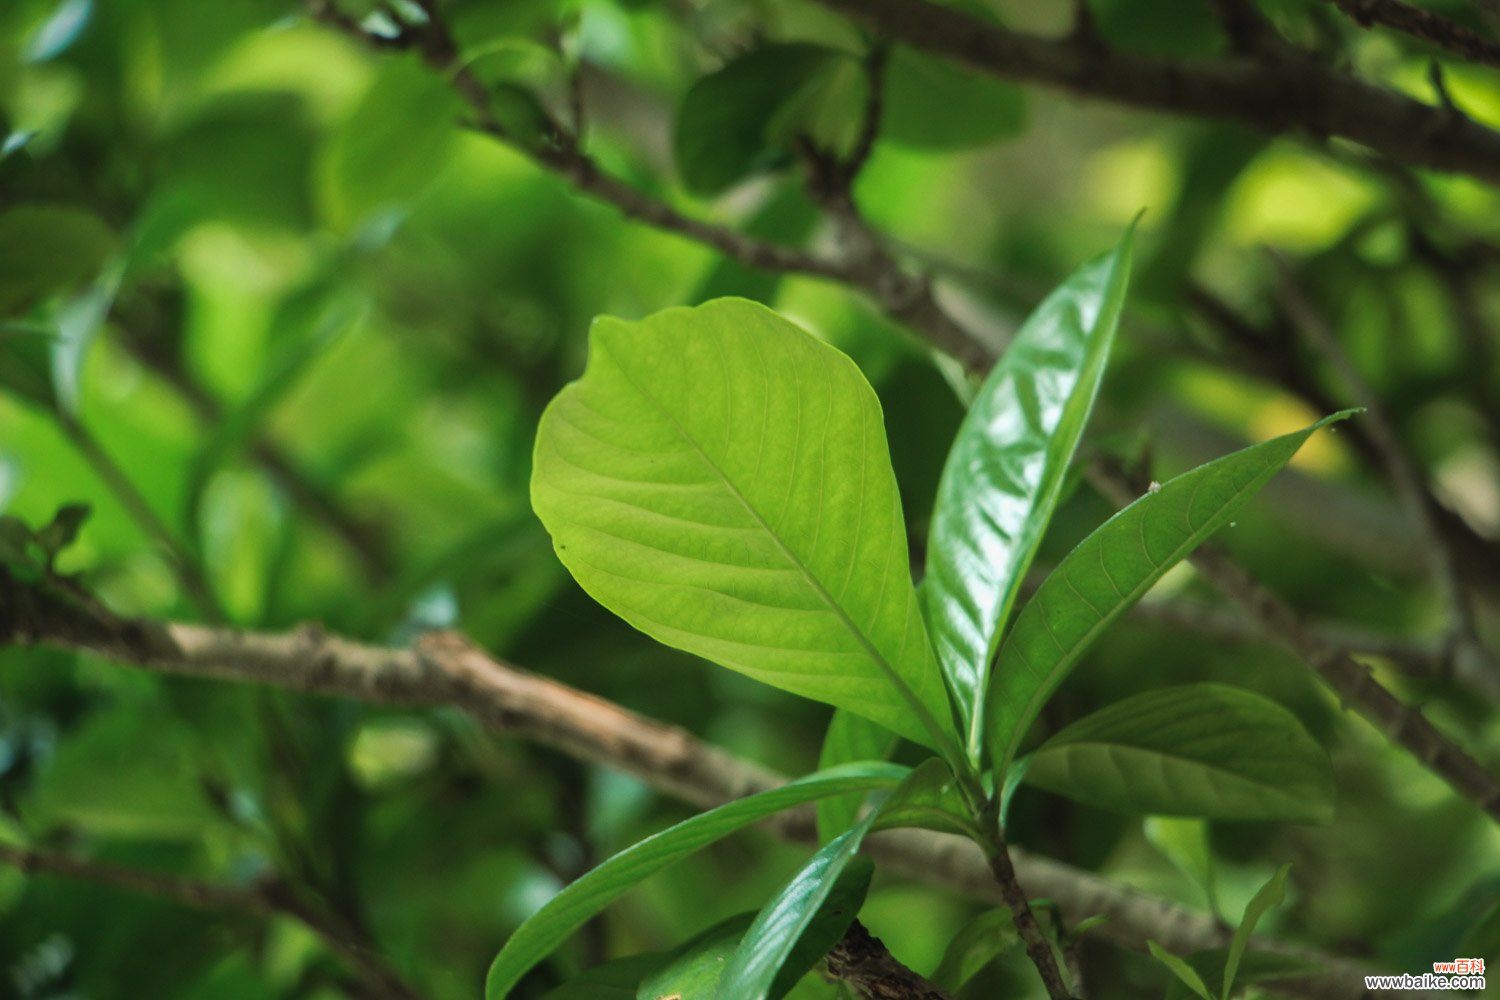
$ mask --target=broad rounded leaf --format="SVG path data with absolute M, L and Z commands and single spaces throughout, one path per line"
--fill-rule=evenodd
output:
M 798 43 L 767 45 L 737 59 L 697 82 L 688 93 L 677 118 L 674 145 L 678 170 L 686 187 L 697 194 L 714 195 L 774 161 L 777 151 L 774 136 L 776 122 L 819 78 L 848 57 L 834 50 L 812 44 Z
M 910 770 L 893 764 L 865 763 L 819 772 L 767 791 L 732 802 L 679 823 L 620 852 L 569 885 L 518 928 L 492 963 L 486 982 L 486 1000 L 502 1000 L 528 970 L 607 905 L 653 873 L 750 824 L 781 811 L 831 795 L 893 787 L 906 777 Z
M 115 249 L 115 237 L 104 221 L 92 212 L 66 204 L 34 203 L 13 205 L 0 214 L 0 317 L 18 316 L 46 298 L 80 288 L 97 275 Z
M 1329 757 L 1288 710 L 1260 696 L 1235 687 L 1204 683 L 1147 692 L 1124 699 L 1063 729 L 1034 753 L 1026 777 L 1029 783 L 1092 805 L 1125 813 L 1198 816 L 1226 820 L 1327 820 L 1332 812 L 1333 784 Z
M 936 985 L 955 994 L 987 965 L 1021 943 L 1015 928 L 1011 911 L 1002 907 L 983 912 L 959 930 L 950 941 L 937 968 L 929 978 Z
M 1079 269 L 1035 310 L 985 381 L 963 421 L 944 468 L 934 509 L 921 599 L 928 628 L 965 729 L 966 749 L 975 762 L 981 755 L 984 692 L 1002 627 L 1059 499 L 1067 471 L 1098 392 L 1123 305 L 1130 267 L 1132 235 L 1129 231 L 1114 250 Z
M 549 404 L 538 430 L 532 486 L 533 506 L 552 536 L 558 556 L 592 597 L 650 636 L 775 686 L 858 713 L 906 737 L 937 747 L 953 744 L 949 709 L 909 576 L 905 530 L 877 397 L 851 360 L 762 306 L 726 298 L 693 309 L 671 308 L 638 323 L 602 318 L 592 326 L 588 370 Z
M 1167 572 L 1234 516 L 1290 459 L 1313 432 L 1356 411 L 1342 411 L 1301 430 L 1233 453 L 1183 474 L 1126 507 L 1081 542 L 1049 576 L 1017 618 L 1001 646 L 987 699 L 988 738 L 997 773 L 1004 774 L 1041 707 L 1106 627 L 1121 616 Z

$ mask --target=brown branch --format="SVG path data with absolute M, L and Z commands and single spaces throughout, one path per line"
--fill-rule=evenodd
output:
M 259 918 L 286 917 L 301 923 L 316 935 L 359 980 L 367 994 L 394 1000 L 422 1000 L 422 996 L 336 916 L 307 901 L 294 887 L 278 879 L 264 879 L 243 887 L 210 883 L 168 874 L 123 867 L 50 850 L 28 849 L 0 842 L 0 862 L 19 869 L 23 875 L 49 874 L 158 898 L 186 908 L 248 914 Z
M 987 860 L 1003 901 L 1011 913 L 1016 930 L 1033 965 L 1041 976 L 1050 1000 L 1072 1000 L 1073 995 L 1066 982 L 1051 945 L 1037 920 L 1019 880 L 1007 845 L 1002 836 L 997 838 Z
M 1479 35 L 1465 26 L 1433 11 L 1417 7 L 1398 0 L 1326 0 L 1341 10 L 1359 25 L 1366 28 L 1378 24 L 1397 30 L 1417 39 L 1437 46 L 1467 61 L 1500 68 L 1500 45 Z
M 916 974 L 893 958 L 880 940 L 874 936 L 856 919 L 842 939 L 826 957 L 827 970 L 830 976 L 846 983 L 868 1000 L 953 1000 L 949 995 L 930 982 Z
M 928 0 L 814 0 L 877 29 L 893 39 L 966 64 L 980 71 L 1015 82 L 1042 85 L 1121 104 L 1185 115 L 1233 121 L 1270 134 L 1298 133 L 1316 138 L 1343 137 L 1410 165 L 1467 174 L 1493 184 L 1500 183 L 1500 133 L 1442 108 L 1423 103 L 1319 64 L 1309 55 L 1289 48 L 1272 59 L 1239 57 L 1211 62 L 1178 62 L 1025 34 Z
M 368 646 L 309 627 L 286 633 L 243 632 L 186 624 L 120 619 L 76 595 L 22 585 L 0 572 L 0 643 L 39 644 L 87 653 L 154 672 L 278 687 L 299 693 L 337 696 L 384 704 L 458 707 L 495 729 L 538 742 L 584 761 L 635 776 L 656 790 L 706 809 L 784 783 L 782 776 L 610 702 L 503 663 L 452 633 L 432 633 L 410 649 Z M 1210 915 L 1154 897 L 1068 865 L 1011 848 L 1016 875 L 1033 895 L 1054 900 L 1073 924 L 1098 913 L 1109 916 L 1099 935 L 1127 947 L 1142 949 L 1148 936 L 1178 953 L 1226 946 L 1229 935 Z M 888 872 L 986 900 L 1001 902 L 985 857 L 969 839 L 926 831 L 896 829 L 869 837 L 866 852 Z M 1307 981 L 1308 996 L 1357 996 L 1358 969 L 1338 959 L 1263 937 L 1255 947 L 1327 967 L 1328 978 Z M 813 811 L 804 807 L 778 815 L 766 825 L 779 835 L 801 842 L 817 841 Z

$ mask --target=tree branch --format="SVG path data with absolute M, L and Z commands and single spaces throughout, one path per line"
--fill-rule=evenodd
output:
M 1465 60 L 1500 68 L 1500 45 L 1481 36 L 1470 29 L 1435 12 L 1410 5 L 1400 0 L 1328 0 L 1362 27 L 1380 24 L 1441 48 Z
M 17 868 L 25 875 L 43 873 L 90 882 L 128 892 L 156 897 L 186 908 L 244 913 L 262 918 L 281 916 L 297 921 L 313 932 L 357 978 L 368 994 L 393 1000 L 422 1000 L 422 996 L 336 916 L 307 901 L 294 887 L 278 879 L 264 879 L 244 887 L 208 883 L 167 874 L 122 867 L 55 851 L 24 848 L 0 842 L 0 862 Z
M 1297 133 L 1317 138 L 1336 137 L 1347 139 L 1414 166 L 1468 174 L 1492 184 L 1500 183 L 1500 133 L 1440 107 L 1431 106 L 1318 64 L 1310 55 L 1288 47 L 1274 59 L 1233 58 L 1212 62 L 1178 62 L 1023 34 L 930 0 L 814 0 L 869 25 L 897 40 L 1007 80 L 1058 88 L 1083 96 L 1159 111 L 1233 121 L 1270 134 Z
M 951 996 L 895 960 L 879 939 L 872 936 L 858 919 L 826 958 L 829 975 L 846 983 L 868 1000 L 952 1000 Z
M 632 775 L 659 791 L 698 807 L 708 808 L 784 783 L 782 776 L 603 699 L 510 666 L 486 654 L 455 633 L 431 633 L 409 649 L 368 646 L 308 626 L 288 633 L 243 632 L 188 624 L 121 619 L 76 595 L 21 584 L 0 571 L 0 643 L 37 644 L 86 653 L 154 672 L 273 686 L 301 693 L 337 696 L 384 704 L 458 707 L 492 728 L 541 743 L 583 761 Z M 1068 865 L 1011 848 L 1016 874 L 1033 896 L 1052 898 L 1073 924 L 1099 913 L 1109 918 L 1097 933 L 1119 944 L 1141 950 L 1148 936 L 1177 953 L 1226 946 L 1230 934 L 1208 914 L 1151 896 Z M 866 852 L 889 872 L 975 897 L 1002 902 L 983 854 L 966 838 L 926 831 L 896 829 L 869 837 Z M 1260 937 L 1256 948 L 1314 963 L 1329 970 L 1328 978 L 1304 981 L 1306 996 L 1358 996 L 1359 970 L 1339 959 Z M 817 841 L 813 810 L 803 807 L 776 816 L 765 825 L 782 837 L 808 843 Z

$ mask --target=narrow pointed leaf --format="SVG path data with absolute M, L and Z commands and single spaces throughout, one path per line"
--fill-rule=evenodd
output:
M 722 299 L 694 308 L 668 309 L 636 324 L 601 318 L 591 330 L 588 370 L 549 404 L 538 431 L 532 487 L 533 503 L 563 563 L 594 598 L 652 637 L 768 683 L 860 714 L 914 740 L 954 752 L 951 713 L 910 580 L 904 524 L 876 394 L 850 359 L 764 307 L 742 300 Z
M 824 770 L 849 762 L 887 759 L 895 746 L 896 738 L 889 730 L 860 716 L 837 708 L 829 722 L 821 750 L 818 768 Z M 863 793 L 822 799 L 816 803 L 819 843 L 826 843 L 852 827 L 858 819 L 866 797 Z
M 679 1000 L 715 1000 L 721 979 L 758 914 L 743 913 L 717 924 L 674 951 L 660 967 L 642 980 L 633 1000 L 657 1000 L 662 997 L 675 997 Z M 767 998 L 777 1000 L 792 990 L 801 978 L 840 940 L 863 904 L 873 873 L 873 865 L 866 859 L 858 858 L 846 868 L 780 967 Z
M 716 1000 L 768 1000 L 778 976 L 794 947 L 832 891 L 844 869 L 854 860 L 865 836 L 877 818 L 872 814 L 820 849 L 762 909 L 743 938 L 719 982 Z
M 1333 781 L 1329 757 L 1289 711 L 1261 696 L 1230 686 L 1204 683 L 1152 691 L 1126 698 L 1063 729 L 1034 752 L 1026 779 L 1029 783 L 1087 804 L 1123 813 L 1193 816 L 1224 820 L 1327 821 L 1333 812 Z
M 831 795 L 893 787 L 906 777 L 910 770 L 891 764 L 864 762 L 810 775 L 781 787 L 741 799 L 689 819 L 625 849 L 565 888 L 516 930 L 492 964 L 486 982 L 486 1000 L 503 1000 L 526 972 L 608 904 L 653 873 L 750 824 L 778 812 Z
M 1215 1000 L 1197 971 L 1185 961 L 1165 950 L 1154 940 L 1147 941 L 1150 954 L 1169 970 L 1178 980 L 1184 984 L 1196 995 L 1204 1000 Z
M 1282 903 L 1285 897 L 1285 888 L 1291 865 L 1283 864 L 1267 883 L 1260 889 L 1247 905 L 1231 943 L 1226 957 L 1221 998 L 1227 1000 L 1232 990 L 1242 958 L 1257 925 L 1266 912 Z
M 1102 379 L 1124 301 L 1131 258 L 1131 233 L 1116 248 L 1078 270 L 1035 310 L 987 378 L 968 411 L 946 461 L 934 509 L 921 604 L 940 663 L 959 712 L 968 754 L 977 762 L 981 752 L 984 691 L 998 636 L 1060 496 L 1066 473 L 1090 413 Z
M 1227 522 L 1288 462 L 1312 432 L 1355 411 L 1344 411 L 1304 429 L 1236 452 L 1183 474 L 1123 509 L 1078 545 L 1049 576 L 1017 618 L 1000 649 L 986 707 L 990 745 L 999 774 L 1004 772 L 1043 705 L 1108 625 L 1120 617 L 1166 573 Z

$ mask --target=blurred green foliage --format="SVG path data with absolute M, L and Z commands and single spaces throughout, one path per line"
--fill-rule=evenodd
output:
M 550 118 L 571 121 L 575 76 L 591 156 L 644 191 L 690 213 L 791 245 L 828 235 L 798 176 L 797 135 L 831 146 L 855 141 L 862 76 L 833 73 L 731 106 L 718 97 L 700 126 L 677 117 L 761 41 L 857 66 L 870 40 L 824 9 L 791 0 L 535 0 L 446 4 L 455 36 L 521 149 L 479 134 L 450 84 L 412 52 L 381 52 L 316 22 L 291 0 L 9 0 L 0 19 L 0 506 L 29 527 L 46 527 L 64 504 L 88 502 L 94 514 L 57 561 L 119 612 L 279 629 L 310 620 L 370 641 L 403 643 L 424 629 L 456 625 L 489 650 L 791 773 L 815 765 L 828 711 L 655 645 L 582 595 L 557 562 L 526 495 L 539 410 L 582 366 L 588 322 L 736 293 L 770 304 L 855 357 L 881 396 L 910 536 L 920 544 L 961 405 L 922 345 L 855 294 L 826 281 L 751 272 L 695 242 L 627 220 L 533 163 Z M 887 64 L 887 124 L 854 188 L 861 209 L 967 318 L 1003 334 L 1075 263 L 1107 246 L 1143 204 L 1137 281 L 1089 440 L 1133 460 L 1149 453 L 1158 480 L 1242 444 L 1287 432 L 1351 401 L 1334 371 L 1286 327 L 1271 244 L 1381 399 L 1436 496 L 1489 637 L 1500 587 L 1499 195 L 1476 181 L 1402 171 L 1338 142 L 1317 145 L 1118 109 L 982 79 L 897 45 Z M 331 903 L 433 1000 L 474 998 L 497 944 L 546 898 L 606 855 L 689 813 L 635 782 L 480 728 L 454 711 L 400 711 L 143 674 L 86 656 L 15 647 L 0 652 L 0 840 L 50 846 L 124 865 L 240 885 L 273 870 Z M 1407 972 L 1494 940 L 1500 841 L 1478 812 L 1338 704 L 1299 663 L 1267 646 L 1216 641 L 1144 617 L 1126 620 L 1089 656 L 1040 721 L 1048 732 L 1124 696 L 1171 684 L 1221 680 L 1287 706 L 1334 755 L 1339 806 L 1330 826 L 1211 824 L 1207 839 L 1219 912 L 1238 913 L 1283 860 L 1296 862 L 1287 900 L 1262 929 Z M 0 995 L 36 1000 L 327 998 L 346 994 L 348 970 L 297 922 L 195 912 L 113 888 L 0 869 Z M 1220 540 L 1309 618 L 1418 639 L 1442 634 L 1448 615 L 1425 558 L 1428 542 L 1383 483 L 1357 430 L 1316 439 Z M 521 985 L 532 998 L 605 958 L 672 948 L 721 920 L 756 907 L 798 867 L 804 852 L 752 833 L 720 845 L 634 891 Z M 1023 788 L 1011 809 L 1017 843 L 1192 906 L 1205 906 L 1203 880 L 1142 824 Z M 983 907 L 878 874 L 861 917 L 909 966 L 928 974 Z M 1427 100 L 1431 54 L 1345 22 L 1330 4 L 1265 3 L 1287 35 Z M 1161 55 L 1218 58 L 1226 51 L 1207 6 L 1155 0 L 1098 0 L 1097 28 L 1111 45 Z M 1375 675 L 1487 760 L 1500 752 L 1496 712 L 1461 685 L 1370 658 Z M 1131 997 L 1165 988 L 1154 962 L 1084 939 L 1093 997 Z M 1111 509 L 1088 487 L 1069 491 L 1039 559 L 1052 566 Z M 1445 76 L 1452 99 L 1479 121 L 1500 125 L 1500 81 L 1458 65 Z M 971 979 L 964 996 L 1026 996 L 1036 978 L 1015 948 Z M 1023 30 L 1065 31 L 1068 5 L 972 4 Z M 1212 593 L 1186 570 L 1162 580 L 1156 598 L 1209 602 Z M 378 32 L 401 16 L 349 3 Z M 791 996 L 828 999 L 834 990 L 811 976 Z M 184 566 L 208 580 L 209 601 L 182 584 Z

